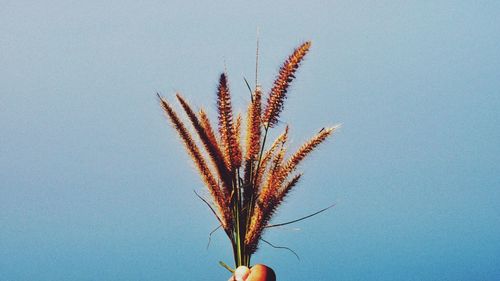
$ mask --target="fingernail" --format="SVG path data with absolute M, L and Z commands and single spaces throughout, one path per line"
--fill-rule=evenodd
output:
M 249 268 L 245 266 L 241 266 L 236 269 L 234 274 L 235 278 L 236 281 L 244 281 L 248 276 L 250 272 Z

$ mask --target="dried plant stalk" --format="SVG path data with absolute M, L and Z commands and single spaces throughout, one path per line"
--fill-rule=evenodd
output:
M 252 254 L 256 251 L 264 230 L 278 207 L 293 187 L 297 186 L 302 174 L 291 175 L 302 161 L 334 132 L 336 127 L 323 129 L 287 158 L 288 125 L 269 147 L 265 146 L 269 130 L 277 125 L 279 116 L 282 110 L 288 89 L 302 60 L 310 49 L 311 43 L 305 42 L 295 49 L 282 66 L 267 98 L 266 109 L 262 110 L 262 92 L 260 86 L 256 85 L 247 109 L 246 118 L 246 138 L 241 141 L 242 120 L 240 115 L 234 118 L 226 73 L 221 73 L 217 89 L 218 135 L 216 134 L 206 113 L 201 109 L 197 115 L 190 105 L 181 95 L 177 93 L 177 98 L 205 150 L 204 154 L 192 138 L 191 134 L 171 106 L 164 98 L 159 98 L 162 107 L 178 133 L 211 195 L 216 215 L 232 244 L 235 263 L 236 267 L 242 265 L 249 266 Z M 211 166 L 207 165 L 206 157 L 210 160 Z M 242 151 L 243 143 L 245 148 L 244 157 Z

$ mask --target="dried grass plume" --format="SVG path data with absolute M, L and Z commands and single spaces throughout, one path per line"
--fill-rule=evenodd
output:
M 289 126 L 271 143 L 267 145 L 270 129 L 276 127 L 286 99 L 289 87 L 295 77 L 296 72 L 311 46 L 311 42 L 305 42 L 295 49 L 282 65 L 272 87 L 267 95 L 265 105 L 262 104 L 263 96 L 261 88 L 257 83 L 252 91 L 244 120 L 240 115 L 234 116 L 230 91 L 226 73 L 221 73 L 216 91 L 217 105 L 217 131 L 215 131 L 207 114 L 203 109 L 195 110 L 179 92 L 176 96 L 192 128 L 187 127 L 167 100 L 160 96 L 160 103 L 166 115 L 173 125 L 211 195 L 212 199 L 209 204 L 231 242 L 236 266 L 244 265 L 249 266 L 252 254 L 256 251 L 264 231 L 276 210 L 290 192 L 300 181 L 302 174 L 296 172 L 297 168 L 309 154 L 334 133 L 337 127 L 323 128 L 309 140 L 292 153 L 288 153 Z M 198 143 L 192 138 L 196 135 Z

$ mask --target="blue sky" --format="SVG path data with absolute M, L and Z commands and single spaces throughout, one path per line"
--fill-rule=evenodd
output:
M 301 230 L 285 229 L 269 231 L 265 239 L 293 249 L 302 257 L 298 262 L 292 254 L 263 245 L 253 261 L 273 266 L 280 280 L 500 280 L 500 129 L 500 31 L 500 3 L 496 1 L 280 1 L 206 1 L 202 3 L 175 1 L 4 1 L 0 2 L 0 280 L 227 280 L 229 274 L 217 264 L 219 260 L 232 261 L 230 246 L 222 231 L 215 234 L 210 248 L 206 250 L 208 234 L 218 223 L 192 192 L 204 190 L 173 131 L 166 122 L 155 97 L 156 91 L 173 100 L 174 91 L 180 91 L 194 104 L 215 113 L 214 96 L 218 74 L 227 67 L 235 104 L 240 110 L 249 97 L 242 77 L 253 78 L 256 29 L 260 28 L 261 48 L 260 81 L 268 90 L 282 61 L 298 43 L 312 39 L 313 46 L 294 83 L 281 121 L 291 126 L 292 146 L 297 146 L 324 125 L 343 123 L 342 129 L 301 167 L 306 175 L 275 218 L 276 222 L 294 219 L 336 202 L 334 209 L 293 226 Z

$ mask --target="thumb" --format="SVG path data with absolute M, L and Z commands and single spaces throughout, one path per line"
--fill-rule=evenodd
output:
M 237 268 L 234 273 L 234 277 L 236 281 L 245 281 L 250 273 L 250 269 L 247 267 L 245 266 L 241 266 Z

